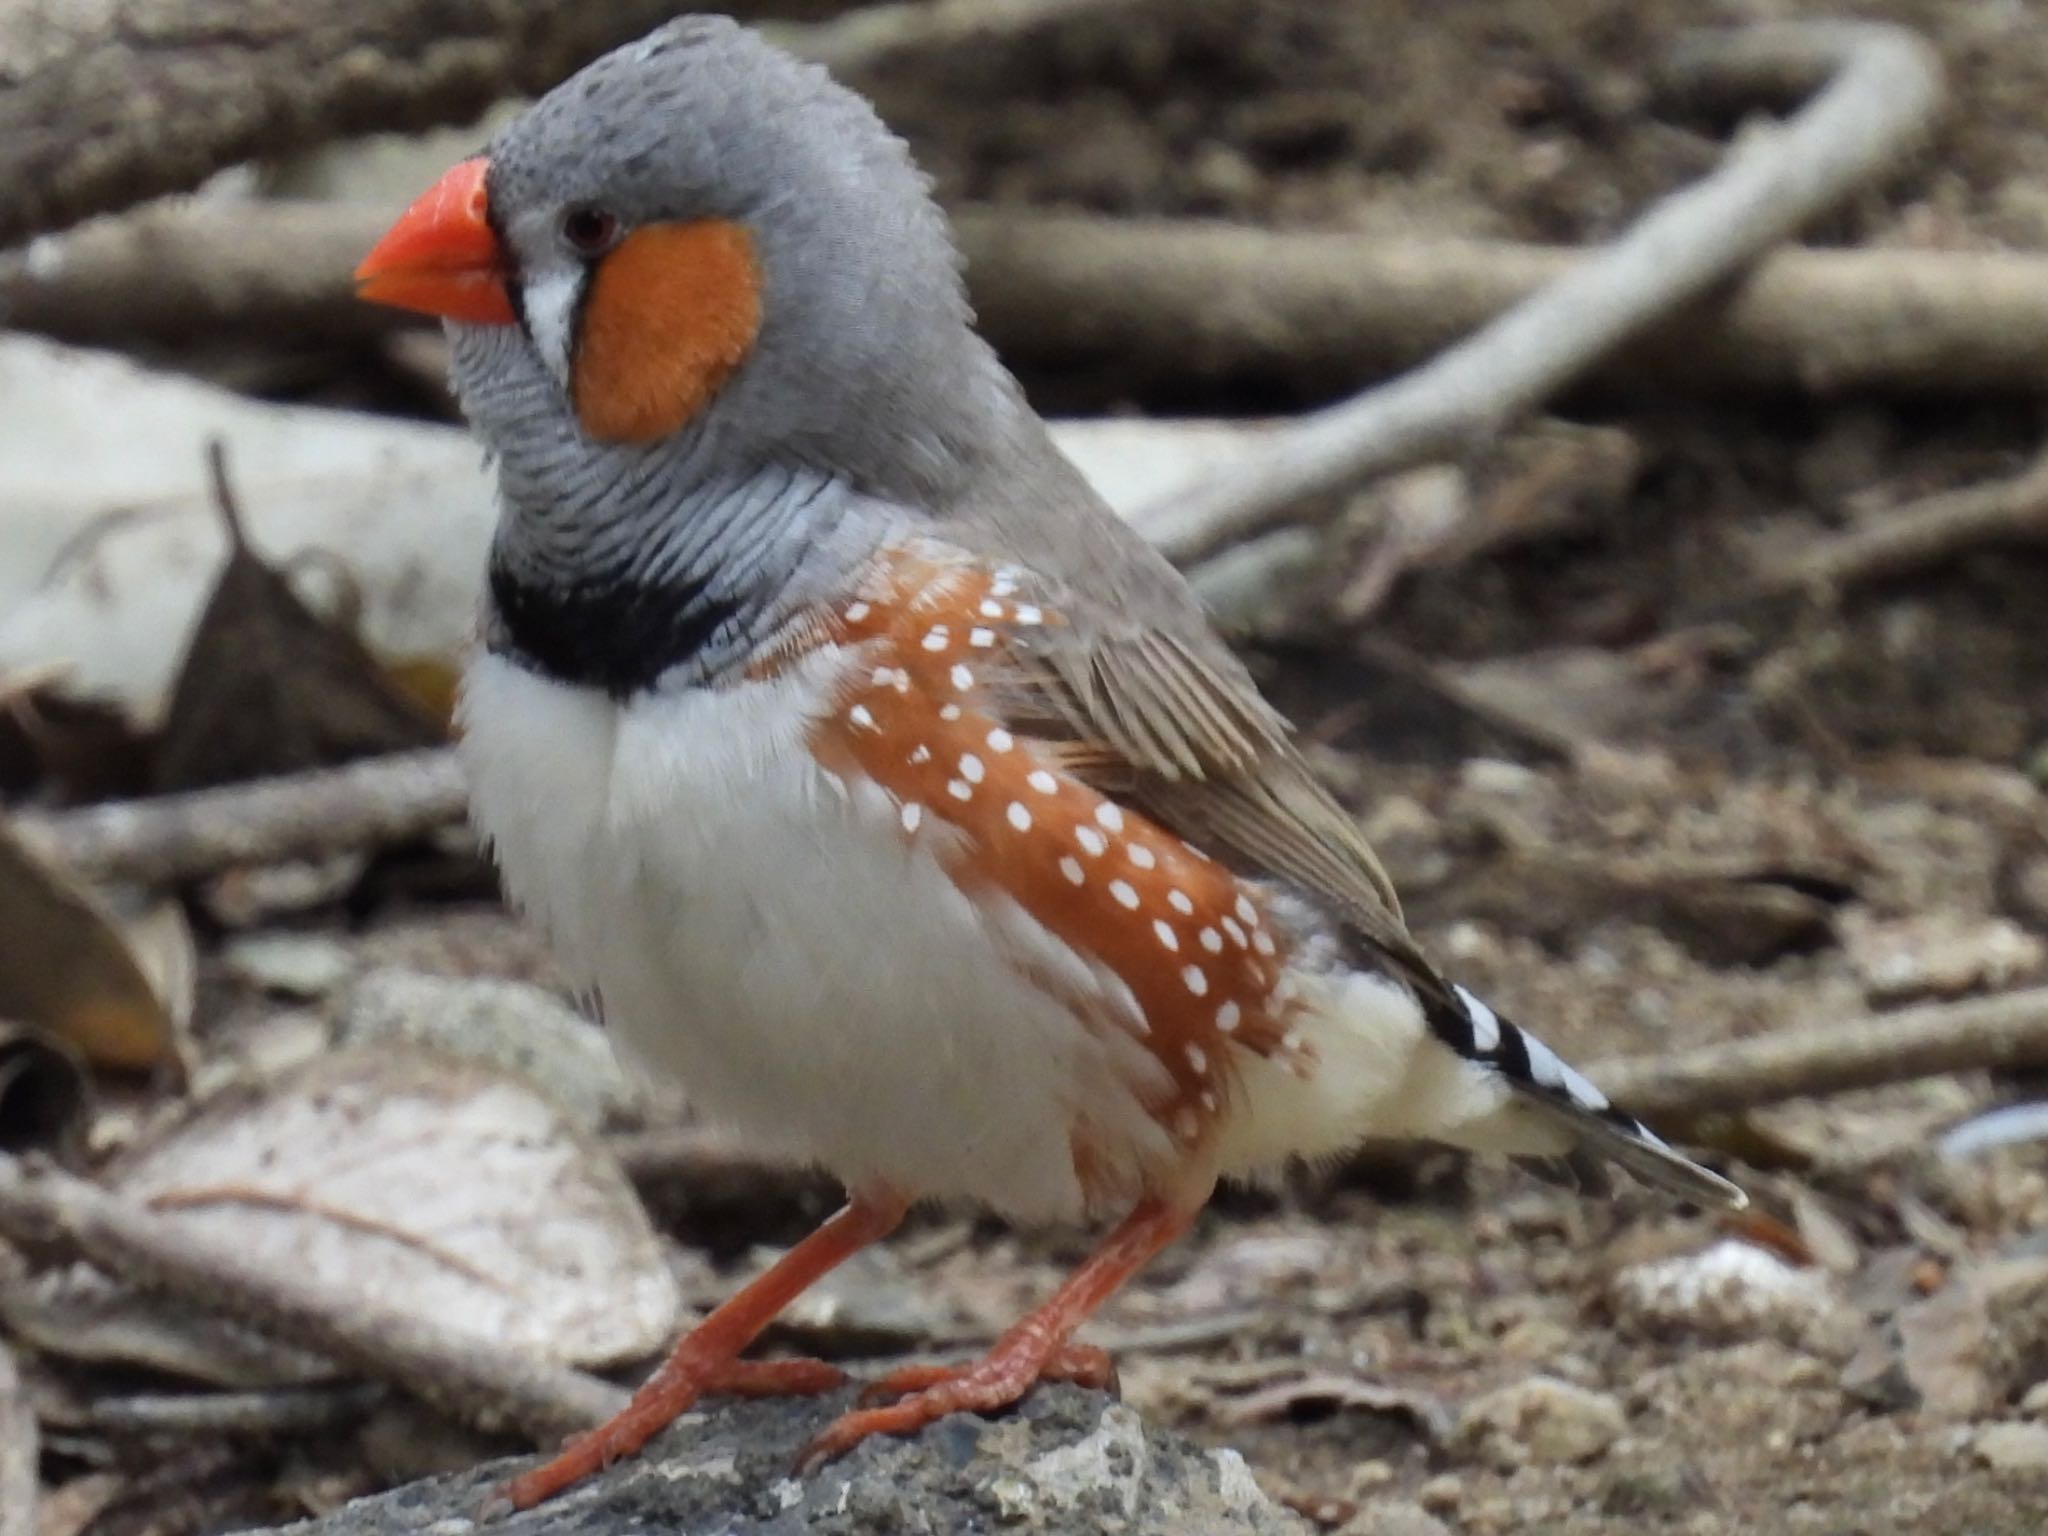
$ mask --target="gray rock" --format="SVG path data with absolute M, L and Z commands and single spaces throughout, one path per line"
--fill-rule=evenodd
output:
M 825 1403 L 721 1401 L 686 1416 L 648 1448 L 535 1510 L 478 1521 L 491 1490 L 527 1463 L 502 1461 L 357 1501 L 330 1515 L 286 1528 L 291 1536 L 610 1536 L 636 1530 L 676 1536 L 963 1536 L 996 1531 L 1067 1536 L 1306 1536 L 1309 1527 L 1265 1497 L 1235 1452 L 1206 1450 L 1145 1425 L 1132 1410 L 1095 1393 L 1064 1387 L 1037 1389 L 1018 1409 L 997 1419 L 951 1417 L 911 1440 L 876 1438 L 803 1480 L 789 1474 L 804 1441 L 828 1420 Z

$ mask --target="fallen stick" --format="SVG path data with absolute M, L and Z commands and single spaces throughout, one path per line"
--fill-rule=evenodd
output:
M 586 1373 L 448 1331 L 438 1325 L 296 1271 L 258 1263 L 232 1248 L 212 1245 L 181 1223 L 135 1207 L 76 1177 L 0 1154 L 0 1234 L 26 1243 L 56 1243 L 120 1278 L 246 1324 L 281 1342 L 317 1351 L 375 1380 L 391 1383 L 467 1424 L 488 1432 L 519 1431 L 541 1446 L 605 1418 L 625 1399 L 622 1391 Z
M 408 842 L 459 820 L 466 814 L 466 787 L 453 751 L 440 749 L 374 758 L 340 767 L 226 787 L 103 804 L 67 812 L 21 814 L 10 825 L 26 844 L 88 882 L 173 885 L 201 879 L 231 868 L 314 858 Z
M 1860 526 L 1820 541 L 1783 566 L 1767 573 L 1752 588 L 1752 596 L 1768 598 L 1806 592 L 1838 592 L 1861 583 L 1895 577 L 1958 557 L 1970 550 L 1997 543 L 2048 541 L 2048 455 L 2015 477 L 1933 495 L 1869 516 Z
M 1799 1098 L 1825 1095 L 1954 1072 L 2048 1066 L 2048 988 L 2034 988 L 1992 996 L 1924 1006 L 1842 1023 L 1810 1025 L 1672 1054 L 1614 1059 L 1595 1064 L 1587 1074 L 1620 1105 L 1649 1119 L 1744 1109 Z
M 1121 393 L 1171 383 L 1267 383 L 1336 394 L 1428 358 L 1594 258 L 1583 250 L 1512 243 L 1261 229 L 1215 222 L 969 208 L 955 215 L 981 328 L 1014 365 L 1098 376 Z M 1686 391 L 2040 393 L 2048 347 L 2048 258 L 2032 253 L 1790 249 L 1763 258 L 1752 272 L 1659 318 L 1589 370 L 1592 381 Z M 390 208 L 288 201 L 227 202 L 168 203 L 87 225 L 24 256 L 0 257 L 0 314 L 11 327 L 86 345 L 128 347 L 230 337 L 319 343 L 372 337 L 418 323 L 398 311 L 355 301 L 350 268 L 390 222 Z
M 11 1353 L 4 1341 L 0 1341 L 0 1536 L 36 1536 L 39 1487 L 39 1439 L 37 1419 L 25 1393 Z
M 1409 375 L 1303 418 L 1236 469 L 1188 485 L 1136 519 L 1170 556 L 1185 565 L 1268 528 L 1308 502 L 1380 473 L 1460 451 L 1537 407 L 1630 337 L 1725 280 L 1892 163 L 1903 149 L 1925 137 L 1942 98 L 1940 64 L 1928 45 L 1897 26 L 1854 23 L 1791 23 L 1762 26 L 1690 45 L 1671 68 L 1724 89 L 1743 78 L 1779 90 L 1788 71 L 1827 76 L 1828 82 L 1810 104 L 1774 132 L 1738 144 L 1714 174 L 1660 202 L 1614 244 L 1480 331 Z
M 966 210 L 957 218 L 983 329 L 1014 364 L 1095 378 L 1124 393 L 1160 384 L 1258 384 L 1335 394 L 1424 361 L 1598 257 L 1581 249 L 1494 241 L 1265 229 L 1207 221 L 1115 219 L 1085 214 Z M 1590 364 L 1585 377 L 1596 384 L 1680 391 L 2041 393 L 2048 336 L 2048 259 L 2032 253 L 1794 248 L 1763 257 L 1751 272 L 1680 305 Z M 84 302 L 70 306 L 84 324 L 95 324 Z M 32 326 L 41 303 L 33 300 L 23 317 Z

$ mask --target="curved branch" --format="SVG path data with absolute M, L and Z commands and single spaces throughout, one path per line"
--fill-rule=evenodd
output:
M 1536 407 L 1628 338 L 1725 279 L 1884 169 L 1927 133 L 1942 100 L 1941 72 L 1932 48 L 1902 29 L 1878 23 L 1769 24 L 1688 46 L 1671 67 L 1691 85 L 1718 93 L 1745 79 L 1764 91 L 1782 91 L 1788 74 L 1831 73 L 1822 93 L 1781 129 L 1736 147 L 1716 173 L 1662 201 L 1613 245 L 1425 366 L 1355 398 L 1309 415 L 1235 470 L 1170 496 L 1136 519 L 1175 560 L 1186 564 L 1280 522 L 1299 503 L 1382 473 L 1456 451 Z

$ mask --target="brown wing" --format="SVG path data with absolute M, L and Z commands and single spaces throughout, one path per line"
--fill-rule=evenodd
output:
M 977 479 L 934 532 L 993 564 L 1015 562 L 1021 582 L 1058 621 L 1032 631 L 1017 651 L 1016 697 L 1006 705 L 1039 735 L 1059 741 L 1069 770 L 1132 804 L 1196 846 L 1250 875 L 1278 879 L 1328 904 L 1335 917 L 1429 994 L 1445 987 L 1406 933 L 1393 885 L 1352 819 L 1321 788 L 1290 739 L 1288 726 L 1211 628 L 1181 575 L 1101 501 L 1038 428 L 998 447 L 998 462 Z
M 1137 807 L 1194 845 L 1248 872 L 1277 879 L 1323 901 L 1356 934 L 1422 986 L 1441 986 L 1406 931 L 1392 883 L 1355 823 L 1318 783 L 1289 739 L 1285 722 L 1228 654 L 1212 659 L 1169 631 L 1089 630 L 1085 619 L 1042 628 L 1018 656 L 1009 706 L 1036 733 L 1061 741 L 1068 769 Z

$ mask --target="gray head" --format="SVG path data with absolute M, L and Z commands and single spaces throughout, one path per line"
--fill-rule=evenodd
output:
M 453 172 L 365 263 L 365 293 L 449 316 L 456 387 L 477 430 L 500 457 L 508 501 L 572 502 L 663 465 L 670 485 L 742 475 L 763 464 L 825 471 L 869 493 L 915 504 L 941 500 L 981 445 L 999 437 L 1019 406 L 1014 385 L 974 333 L 949 232 L 906 148 L 859 97 L 725 18 L 686 17 L 591 64 L 514 120 L 479 161 Z M 471 270 L 464 303 L 449 302 L 419 274 L 437 265 L 445 280 L 455 245 L 492 266 L 481 291 Z

